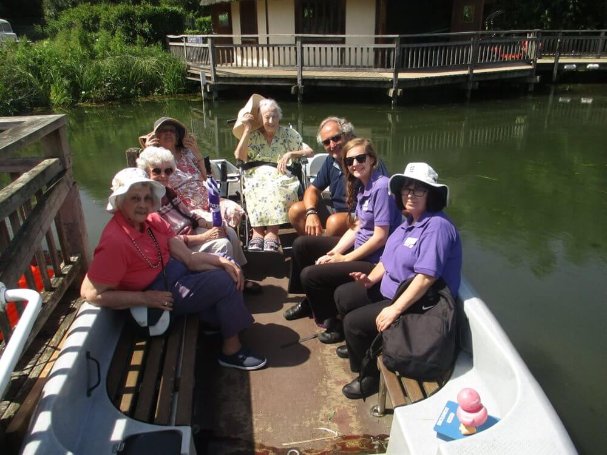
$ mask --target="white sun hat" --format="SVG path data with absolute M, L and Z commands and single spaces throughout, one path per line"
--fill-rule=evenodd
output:
M 406 179 L 412 179 L 423 183 L 436 189 L 443 199 L 444 206 L 447 206 L 449 190 L 447 185 L 438 183 L 438 174 L 431 166 L 423 162 L 413 162 L 408 164 L 402 174 L 394 174 L 389 181 L 389 192 L 397 197 L 400 197 L 400 192 Z
M 139 307 L 130 307 L 130 313 L 137 324 L 148 332 L 150 336 L 155 336 L 162 335 L 168 328 L 170 324 L 170 316 L 169 311 L 152 308 L 137 306 Z
M 249 99 L 243 108 L 239 111 L 236 122 L 233 127 L 233 133 L 236 138 L 239 139 L 241 138 L 244 131 L 244 126 L 243 119 L 244 115 L 249 113 L 253 115 L 254 118 L 252 124 L 252 131 L 256 130 L 262 126 L 262 122 L 261 117 L 259 114 L 259 102 L 266 98 L 258 94 L 253 94 Z
M 108 199 L 108 203 L 106 209 L 108 212 L 113 213 L 117 210 L 116 202 L 117 196 L 127 193 L 131 186 L 137 183 L 142 183 L 146 182 L 150 184 L 154 194 L 154 211 L 158 210 L 160 206 L 160 202 L 166 191 L 164 186 L 160 183 L 153 180 L 149 179 L 145 171 L 138 168 L 130 167 L 132 168 L 126 168 L 118 172 L 114 177 L 112 181 L 112 192 Z

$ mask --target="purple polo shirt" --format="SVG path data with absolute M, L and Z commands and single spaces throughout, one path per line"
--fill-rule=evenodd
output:
M 462 261 L 462 248 L 459 233 L 453 224 L 443 212 L 430 213 L 426 212 L 418 222 L 411 226 L 409 218 L 396 229 L 387 241 L 381 260 L 385 270 L 380 289 L 383 296 L 391 299 L 394 295 L 399 284 L 417 273 L 421 273 L 438 278 L 443 277 L 453 296 L 457 296 L 459 290 Z
M 356 215 L 359 225 L 356 234 L 354 248 L 358 247 L 367 241 L 373 234 L 375 226 L 389 226 L 390 234 L 402 221 L 402 216 L 396 205 L 394 198 L 389 195 L 388 188 L 389 178 L 383 175 L 378 171 L 375 171 L 366 186 L 360 189 L 357 195 Z M 367 261 L 377 263 L 384 249 L 380 248 L 363 259 Z

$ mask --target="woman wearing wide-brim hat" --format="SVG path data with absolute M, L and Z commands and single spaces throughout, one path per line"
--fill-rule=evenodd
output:
M 253 324 L 253 318 L 244 303 L 242 294 L 244 279 L 240 266 L 227 258 L 212 254 L 190 251 L 184 242 L 160 216 L 156 211 L 165 192 L 163 185 L 148 178 L 144 170 L 136 168 L 126 168 L 117 173 L 112 182 L 112 193 L 108 200 L 107 210 L 113 215 L 104 229 L 86 275 L 81 286 L 81 296 L 92 304 L 115 309 L 130 309 L 138 323 L 149 328 L 151 335 L 157 335 L 150 326 L 150 314 L 160 312 L 167 319 L 168 314 L 196 314 L 202 321 L 219 328 L 223 339 L 219 363 L 224 366 L 248 370 L 259 369 L 265 365 L 266 359 L 250 353 L 240 342 L 239 333 Z
M 448 202 L 448 186 L 438 182 L 438 174 L 426 163 L 408 163 L 402 174 L 395 174 L 390 178 L 389 189 L 399 208 L 405 212 L 407 218 L 388 238 L 380 261 L 369 274 L 357 272 L 350 274 L 354 281 L 337 287 L 334 295 L 337 308 L 343 322 L 346 346 L 337 347 L 337 356 L 349 358 L 351 371 L 359 372 L 364 355 L 378 332 L 384 331 L 408 308 L 421 298 L 439 280 L 436 286 L 446 286 L 453 296 L 457 296 L 461 278 L 462 248 L 459 234 L 455 226 L 443 211 Z M 352 399 L 362 398 L 376 392 L 379 384 L 379 373 L 375 367 L 374 374 L 364 377 L 360 382 L 356 379 L 344 386 L 342 390 L 345 396 Z M 411 283 L 399 297 L 392 301 L 400 284 L 411 278 Z
M 246 200 L 247 213 L 253 232 L 249 245 L 249 251 L 262 251 L 278 252 L 280 245 L 278 235 L 279 225 L 288 222 L 288 210 L 291 205 L 299 200 L 299 180 L 287 168 L 288 163 L 303 156 L 311 156 L 314 152 L 305 145 L 299 133 L 293 129 L 279 125 L 283 114 L 276 101 L 254 94 L 240 111 L 232 131 L 239 141 L 234 153 L 236 159 L 245 162 L 259 162 L 257 166 L 244 170 L 244 193 Z

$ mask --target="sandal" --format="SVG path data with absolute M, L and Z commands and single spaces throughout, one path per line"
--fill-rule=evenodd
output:
M 245 280 L 243 293 L 244 292 L 248 294 L 259 294 L 262 292 L 262 288 L 260 284 L 250 280 Z
M 263 237 L 259 236 L 255 236 L 250 239 L 248 246 L 248 251 L 263 251 L 264 249 L 264 241 Z
M 263 248 L 264 252 L 279 252 L 280 245 L 279 241 L 271 239 L 265 239 L 263 243 Z

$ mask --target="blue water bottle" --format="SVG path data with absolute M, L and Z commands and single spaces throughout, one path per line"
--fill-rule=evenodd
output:
M 212 216 L 212 223 L 214 227 L 218 227 L 222 225 L 222 221 L 220 207 L 219 185 L 214 179 L 214 178 L 209 175 L 206 180 L 205 185 L 208 191 L 209 208 L 211 212 Z

